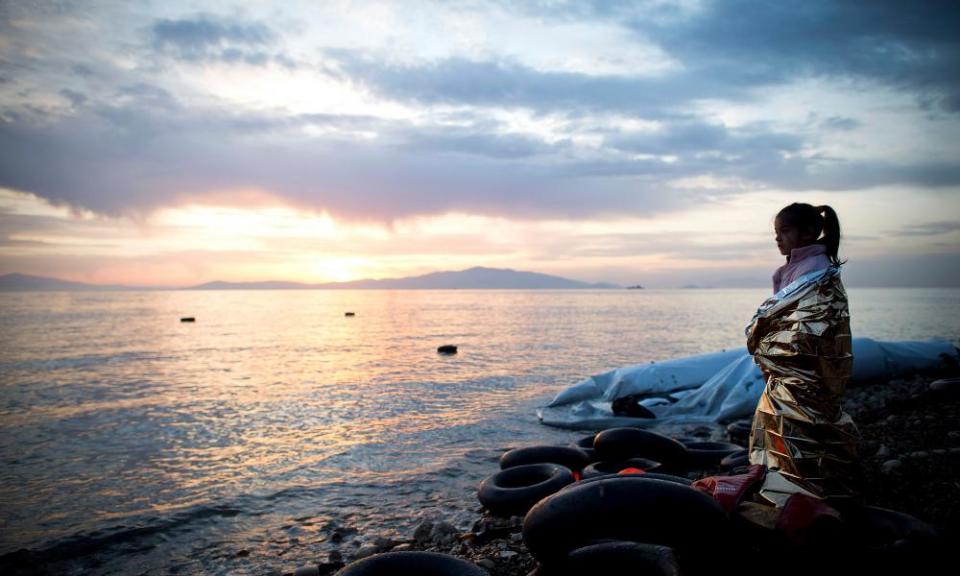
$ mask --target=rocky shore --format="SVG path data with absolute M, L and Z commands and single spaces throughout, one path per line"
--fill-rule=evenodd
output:
M 947 390 L 931 390 L 931 383 L 938 378 L 959 375 L 960 371 L 954 370 L 947 374 L 924 375 L 849 389 L 843 405 L 857 423 L 862 435 L 860 455 L 862 491 L 866 504 L 904 512 L 930 524 L 937 530 L 939 544 L 960 541 L 960 429 L 960 394 L 955 386 Z M 526 576 L 537 567 L 537 561 L 526 551 L 521 534 L 523 517 L 497 518 L 483 514 L 470 526 L 456 526 L 442 518 L 423 520 L 408 538 L 398 540 L 379 535 L 359 535 L 347 528 L 331 527 L 333 536 L 351 544 L 293 572 L 285 572 L 291 576 L 324 576 L 333 574 L 349 562 L 382 552 L 407 550 L 430 551 L 450 554 L 473 562 L 493 576 Z

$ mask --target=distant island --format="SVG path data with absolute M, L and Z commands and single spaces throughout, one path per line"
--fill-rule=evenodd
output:
M 384 289 L 401 290 L 434 289 L 622 289 L 619 285 L 608 283 L 590 283 L 539 273 L 495 268 L 476 267 L 458 271 L 441 271 L 418 276 L 388 279 L 369 279 L 346 282 L 312 284 L 280 281 L 246 282 L 229 282 L 217 281 L 175 289 L 190 290 L 283 290 L 322 289 Z M 148 290 L 157 288 L 143 287 L 108 286 L 65 281 L 57 279 L 19 274 L 0 275 L 0 292 L 27 291 L 85 291 Z

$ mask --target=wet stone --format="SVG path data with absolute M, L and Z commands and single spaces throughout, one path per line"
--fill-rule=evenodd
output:
M 884 474 L 890 474 L 901 467 L 903 464 L 901 460 L 895 459 L 884 462 L 881 468 Z
M 373 555 L 377 554 L 381 550 L 377 547 L 372 545 L 367 545 L 359 548 L 354 555 L 355 558 L 358 559 L 366 558 Z
M 416 542 L 424 543 L 428 541 L 433 527 L 433 521 L 424 521 L 417 526 L 414 532 L 413 537 Z
M 448 545 L 458 540 L 459 532 L 455 527 L 448 523 L 444 522 L 438 522 L 433 525 L 429 534 L 429 540 L 434 543 L 442 545 Z

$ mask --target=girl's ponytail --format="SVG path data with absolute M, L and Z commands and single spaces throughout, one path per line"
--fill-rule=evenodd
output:
M 829 205 L 816 206 L 817 211 L 823 215 L 823 237 L 818 240 L 818 243 L 823 244 L 826 248 L 827 254 L 831 262 L 835 265 L 841 265 L 838 255 L 839 246 L 841 233 L 839 221 L 836 213 Z

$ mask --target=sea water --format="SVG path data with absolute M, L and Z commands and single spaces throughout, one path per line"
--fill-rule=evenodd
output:
M 537 443 L 569 443 L 581 434 L 540 426 L 534 411 L 559 391 L 592 374 L 624 365 L 743 346 L 743 328 L 768 292 L 760 290 L 450 291 L 189 291 L 8 293 L 0 295 L 0 555 L 24 549 L 63 574 L 260 574 L 286 571 L 325 558 L 327 551 L 377 535 L 406 535 L 424 518 L 442 517 L 466 530 L 477 514 L 476 485 L 497 469 L 497 458 L 506 448 Z M 943 338 L 960 343 L 960 290 L 850 289 L 853 334 L 888 340 Z M 439 355 L 438 345 L 457 344 L 457 355 Z M 349 535 L 341 543 L 330 540 L 336 526 Z

